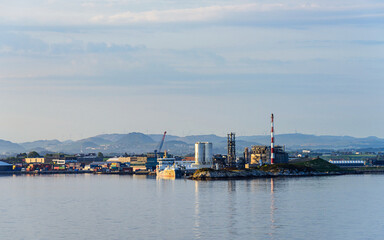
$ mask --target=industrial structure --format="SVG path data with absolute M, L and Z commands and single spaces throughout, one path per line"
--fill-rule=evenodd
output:
M 156 159 L 158 157 L 157 154 L 157 153 L 161 152 L 161 150 L 163 146 L 165 140 L 166 132 L 167 134 L 166 130 L 163 135 L 162 139 L 157 150 L 156 148 L 154 151 Z
M 257 145 L 251 147 L 251 151 L 250 162 L 249 161 L 250 166 L 253 166 L 265 164 L 271 164 L 272 160 L 272 152 L 271 147 L 263 145 Z M 281 146 L 274 146 L 274 163 L 288 163 L 288 153 L 285 152 L 285 148 Z
M 274 142 L 274 116 L 272 112 L 271 117 L 271 152 L 270 150 L 271 158 L 270 163 L 273 164 L 274 164 L 275 160 Z
M 244 162 L 246 167 L 251 167 L 267 164 L 284 163 L 288 163 L 289 160 L 288 155 L 285 151 L 285 147 L 281 146 L 275 146 L 275 139 L 274 135 L 275 131 L 274 126 L 274 115 L 272 112 L 271 117 L 271 141 L 270 146 L 260 145 L 251 146 L 251 151 L 247 146 L 244 150 Z
M 163 156 L 163 154 L 157 153 L 146 153 L 148 154 L 136 155 L 129 156 L 114 158 L 110 158 L 112 159 L 107 160 L 107 162 L 112 162 L 129 163 L 133 170 L 140 170 L 155 169 L 157 164 L 157 157 L 155 157 L 160 155 Z
M 211 167 L 213 162 L 212 160 L 213 156 L 212 149 L 212 143 L 208 142 L 196 142 L 195 145 L 195 163 L 194 165 L 201 167 L 201 166 L 210 167 Z
M 236 165 L 236 150 L 235 137 L 235 133 L 232 132 L 227 135 L 227 151 L 228 149 L 227 158 L 227 165 L 230 167 L 235 167 Z
M 251 157 L 250 152 L 248 147 L 245 147 L 244 152 L 244 162 L 245 164 L 249 164 L 251 159 Z
M 362 160 L 329 160 L 329 162 L 336 165 L 340 167 L 361 167 L 366 166 L 368 165 L 368 161 Z

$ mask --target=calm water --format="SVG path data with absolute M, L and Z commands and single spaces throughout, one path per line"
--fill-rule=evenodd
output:
M 140 176 L 72 175 L 57 175 L 53 176 L 0 176 L 0 239 L 160 239 L 384 239 L 384 175 L 360 175 L 300 178 L 198 182 L 189 180 L 162 180 Z

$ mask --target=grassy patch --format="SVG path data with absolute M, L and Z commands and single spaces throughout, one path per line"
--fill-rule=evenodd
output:
M 259 170 L 267 172 L 277 172 L 287 170 L 291 171 L 306 172 L 343 172 L 344 170 L 339 167 L 324 160 L 319 158 L 314 159 L 302 162 L 294 163 L 282 163 L 270 165 L 264 165 L 260 167 L 259 166 Z
M 343 172 L 343 170 L 339 167 L 324 160 L 320 158 L 315 158 L 315 159 L 303 162 L 293 164 L 293 165 L 298 166 L 303 166 L 311 168 L 319 172 Z
M 292 171 L 303 172 L 308 172 L 315 171 L 315 170 L 309 167 L 301 165 L 290 164 L 286 163 L 277 163 L 279 164 L 268 165 L 264 165 L 259 168 L 259 170 L 267 172 L 278 172 L 286 170 Z
M 208 172 L 206 171 L 211 172 L 216 171 L 214 169 L 210 168 L 200 168 L 202 169 L 198 169 L 193 173 L 196 174 L 197 174 L 201 172 Z

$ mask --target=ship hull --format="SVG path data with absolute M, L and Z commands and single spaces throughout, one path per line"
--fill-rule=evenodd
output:
M 182 171 L 179 170 L 167 169 L 166 170 L 160 171 L 157 173 L 157 176 L 167 178 L 178 178 L 182 177 Z

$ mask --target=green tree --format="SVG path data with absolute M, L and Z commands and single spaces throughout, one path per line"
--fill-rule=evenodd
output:
M 28 153 L 28 158 L 36 158 L 41 156 L 35 151 L 31 151 L 33 152 Z
M 27 157 L 27 153 L 20 153 L 16 155 L 16 158 L 21 159 L 26 158 Z
M 97 157 L 99 158 L 103 158 L 104 156 L 102 152 L 98 152 Z

